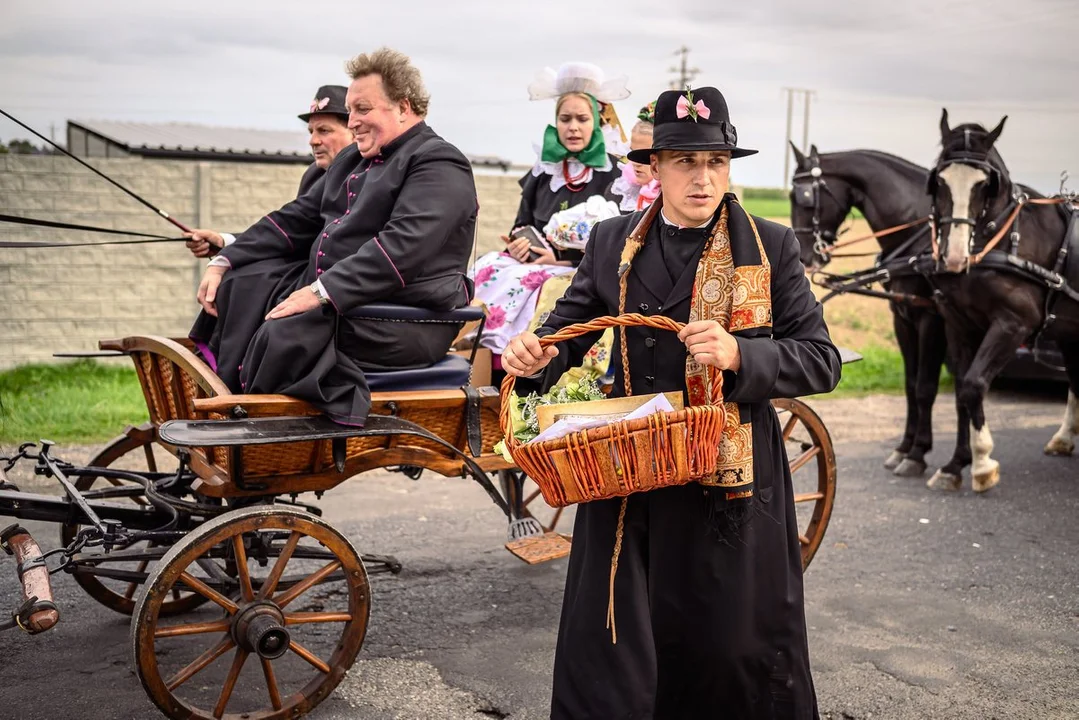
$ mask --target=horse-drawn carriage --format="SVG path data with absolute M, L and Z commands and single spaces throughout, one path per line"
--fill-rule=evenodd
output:
M 336 425 L 305 403 L 285 396 L 233 395 L 185 341 L 140 336 L 102 342 L 100 348 L 129 356 L 134 362 L 147 404 L 149 422 L 127 429 L 84 467 L 62 463 L 48 442 L 24 445 L 0 467 L 9 471 L 20 460 L 33 461 L 36 473 L 60 482 L 64 496 L 23 493 L 0 474 L 0 515 L 60 524 L 60 546 L 43 555 L 26 530 L 15 524 L 2 532 L 3 545 L 16 559 L 25 599 L 7 624 L 32 634 L 53 628 L 61 613 L 52 600 L 49 575 L 64 570 L 97 602 L 131 617 L 132 664 L 148 695 L 166 716 L 174 718 L 280 718 L 301 716 L 327 697 L 356 659 L 367 631 L 371 600 L 370 573 L 402 571 L 393 557 L 361 555 L 346 537 L 323 520 L 305 493 L 320 496 L 353 476 L 376 469 L 392 469 L 416 479 L 424 469 L 449 477 L 469 477 L 481 486 L 510 521 L 510 547 L 525 560 L 554 555 L 519 541 L 542 537 L 566 544 L 569 517 L 560 511 L 541 512 L 542 500 L 524 475 L 492 447 L 504 435 L 499 423 L 500 394 L 495 388 L 472 386 L 474 352 L 453 355 L 427 369 L 368 375 L 373 409 L 364 428 Z M 775 400 L 794 478 L 803 565 L 808 565 L 821 544 L 835 499 L 836 467 L 831 441 L 821 419 L 802 401 Z M 482 323 L 483 311 L 473 307 L 441 314 L 386 305 L 361 309 L 365 317 L 392 322 Z

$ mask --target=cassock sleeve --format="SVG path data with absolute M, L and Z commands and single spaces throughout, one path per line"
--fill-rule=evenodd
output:
M 226 246 L 219 255 L 227 260 L 230 266 L 234 268 L 272 257 L 293 256 L 302 250 L 307 252 L 322 226 L 321 203 L 325 182 L 323 175 L 306 192 L 281 208 L 266 215 L 245 231 L 236 237 L 236 241 Z
M 419 275 L 429 260 L 441 252 L 448 238 L 477 211 L 477 199 L 469 162 L 450 146 L 425 153 L 417 153 L 402 182 L 389 219 L 380 232 L 350 256 L 338 262 L 320 278 L 333 305 L 340 314 L 356 307 L 383 299 L 406 286 Z
M 839 381 L 841 368 L 839 352 L 831 341 L 823 315 L 823 308 L 813 295 L 799 258 L 799 247 L 793 231 L 788 229 L 784 235 L 778 260 L 772 266 L 772 286 L 773 336 L 756 338 L 736 337 L 741 355 L 741 365 L 738 373 L 724 372 L 724 396 L 727 401 L 745 403 L 763 402 L 775 398 L 789 398 L 831 391 Z
M 536 334 L 541 337 L 551 334 L 564 327 L 578 323 L 587 322 L 607 314 L 608 310 L 605 301 L 599 296 L 595 280 L 595 248 L 600 245 L 601 224 L 595 226 L 590 242 L 586 246 L 582 260 L 572 280 L 563 297 L 559 299 L 542 327 L 538 329 Z M 602 337 L 602 329 L 558 344 L 559 353 L 546 368 L 543 378 L 545 388 L 553 385 L 565 371 L 581 364 L 586 353 Z

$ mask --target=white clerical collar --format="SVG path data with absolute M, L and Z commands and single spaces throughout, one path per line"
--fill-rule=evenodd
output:
M 697 226 L 683 226 L 668 219 L 662 209 L 660 211 L 661 220 L 666 224 L 675 226 L 681 229 L 698 229 L 707 227 L 712 222 L 712 218 L 710 218 L 703 223 Z

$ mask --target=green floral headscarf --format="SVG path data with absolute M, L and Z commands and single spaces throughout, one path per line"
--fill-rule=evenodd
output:
M 605 144 L 600 124 L 598 103 L 594 97 L 588 95 L 591 104 L 593 123 L 593 132 L 589 142 L 584 149 L 576 153 L 571 152 L 561 143 L 556 125 L 547 125 L 544 135 L 541 157 L 542 162 L 559 162 L 569 157 L 576 157 L 583 164 L 589 167 L 596 168 L 604 167 L 607 162 L 607 156 Z

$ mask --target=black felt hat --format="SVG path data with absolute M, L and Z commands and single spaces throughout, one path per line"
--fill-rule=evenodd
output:
M 733 158 L 742 157 L 754 154 L 759 151 L 737 147 L 737 129 L 731 124 L 727 104 L 721 92 L 713 87 L 702 87 L 690 90 L 668 90 L 660 95 L 655 105 L 653 140 L 651 148 L 631 151 L 627 156 L 632 162 L 648 164 L 652 153 L 661 150 L 713 151 L 718 150 L 729 150 Z
M 346 98 L 347 88 L 339 85 L 329 85 L 320 87 L 310 105 L 308 112 L 298 115 L 299 119 L 306 122 L 315 114 L 330 114 L 340 116 L 346 120 L 349 114 L 346 104 Z

